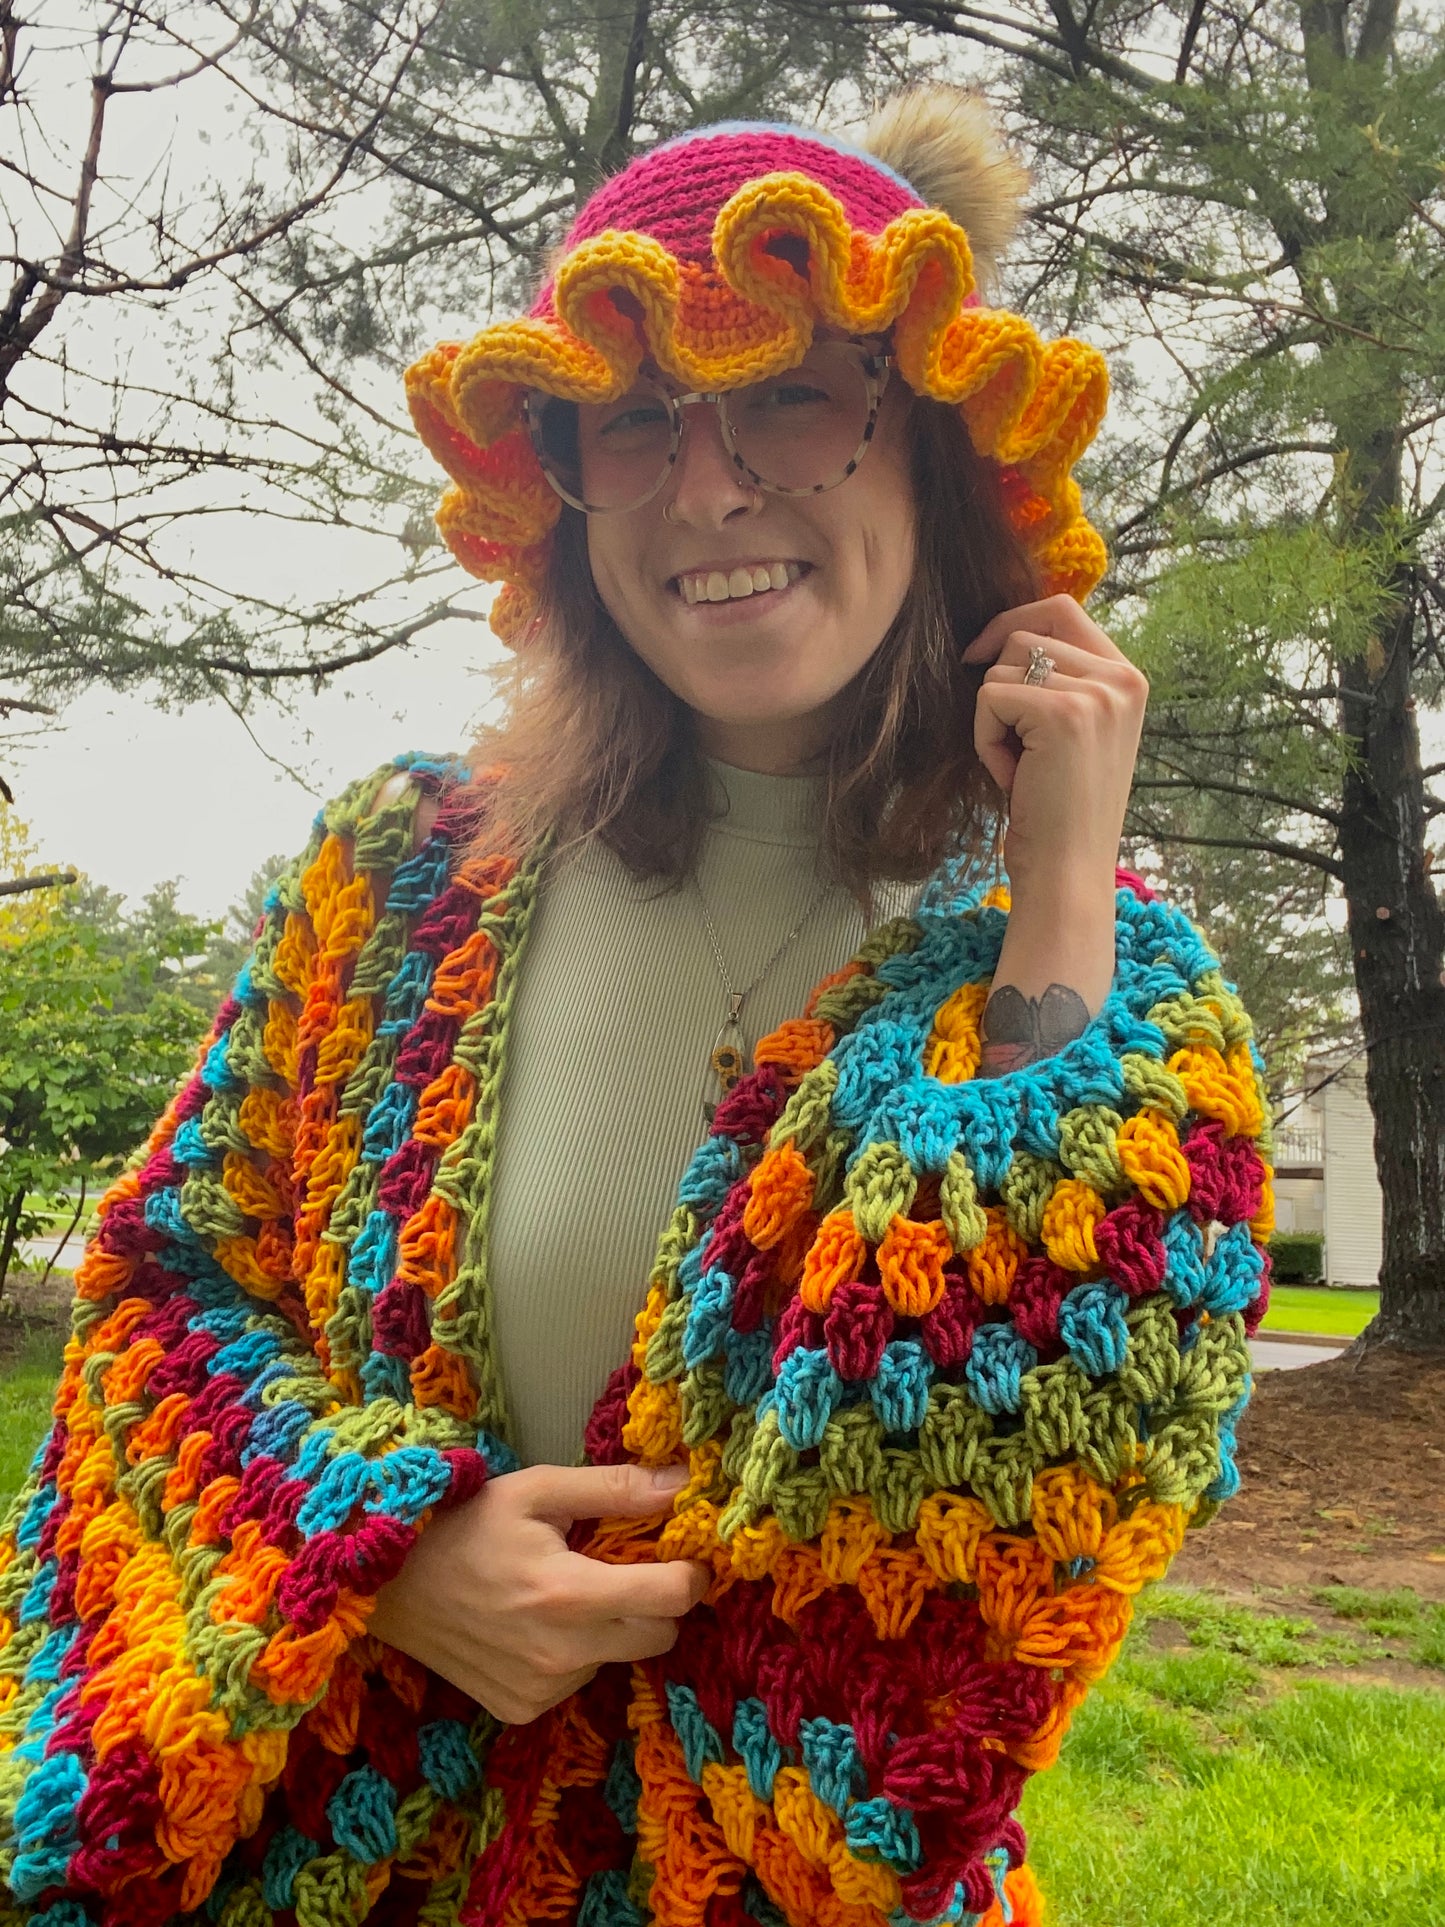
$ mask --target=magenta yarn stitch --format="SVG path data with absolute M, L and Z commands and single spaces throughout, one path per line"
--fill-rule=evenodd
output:
M 706 269 L 713 268 L 712 235 L 718 212 L 746 184 L 772 172 L 802 173 L 836 196 L 853 227 L 875 237 L 907 209 L 923 209 L 928 204 L 894 172 L 865 152 L 803 130 L 764 124 L 743 123 L 704 129 L 643 153 L 596 190 L 578 212 L 563 242 L 564 254 L 609 229 L 644 234 L 665 246 L 679 262 Z M 534 319 L 554 316 L 554 280 L 549 276 L 530 311 Z M 979 305 L 976 293 L 970 293 L 963 306 Z
M 743 131 L 707 131 L 669 143 L 638 157 L 596 191 L 578 213 L 564 243 L 567 251 L 609 228 L 644 233 L 665 244 L 678 260 L 710 266 L 712 229 L 720 208 L 745 184 L 771 172 L 801 172 L 828 189 L 841 202 L 852 225 L 874 235 L 909 207 L 924 207 L 923 200 L 872 159 L 797 132 L 760 127 Z

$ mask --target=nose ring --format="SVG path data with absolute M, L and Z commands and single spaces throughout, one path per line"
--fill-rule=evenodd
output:
M 763 504 L 763 492 L 754 485 L 749 485 L 750 499 L 745 512 L 749 514 L 756 513 Z M 663 520 L 675 525 L 677 519 L 674 513 L 675 505 L 675 498 L 663 504 L 662 511 Z

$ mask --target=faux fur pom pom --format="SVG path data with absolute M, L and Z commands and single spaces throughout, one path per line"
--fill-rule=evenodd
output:
M 999 261 L 1019 225 L 1022 200 L 1030 184 L 1029 172 L 1004 147 L 984 98 L 962 87 L 933 83 L 912 87 L 887 99 L 873 113 L 860 145 L 904 177 L 930 205 L 940 208 L 965 229 L 974 256 L 976 279 L 985 286 L 996 280 Z

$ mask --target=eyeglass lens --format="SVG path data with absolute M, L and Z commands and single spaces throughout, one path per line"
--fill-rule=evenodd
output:
M 874 399 L 862 354 L 852 343 L 816 343 L 798 366 L 761 381 L 728 391 L 721 397 L 725 426 L 735 457 L 763 484 L 785 492 L 806 493 L 833 487 L 851 473 L 868 435 Z M 568 496 L 601 510 L 627 508 L 647 500 L 661 485 L 677 444 L 677 405 L 664 387 L 641 378 L 623 398 L 603 404 L 577 406 L 535 393 L 533 399 L 539 456 Z

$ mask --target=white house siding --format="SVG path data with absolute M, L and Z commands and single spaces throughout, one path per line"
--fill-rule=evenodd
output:
M 1322 1233 L 1324 1229 L 1324 1187 L 1321 1179 L 1311 1176 L 1289 1177 L 1275 1175 L 1275 1219 L 1277 1229 L 1282 1233 Z
M 1324 1177 L 1324 1221 L 1327 1279 L 1333 1285 L 1374 1286 L 1378 1281 L 1382 1257 L 1382 1198 L 1375 1170 L 1373 1151 L 1373 1124 L 1361 1080 L 1348 1074 L 1336 1077 L 1317 1094 L 1322 1121 Z

